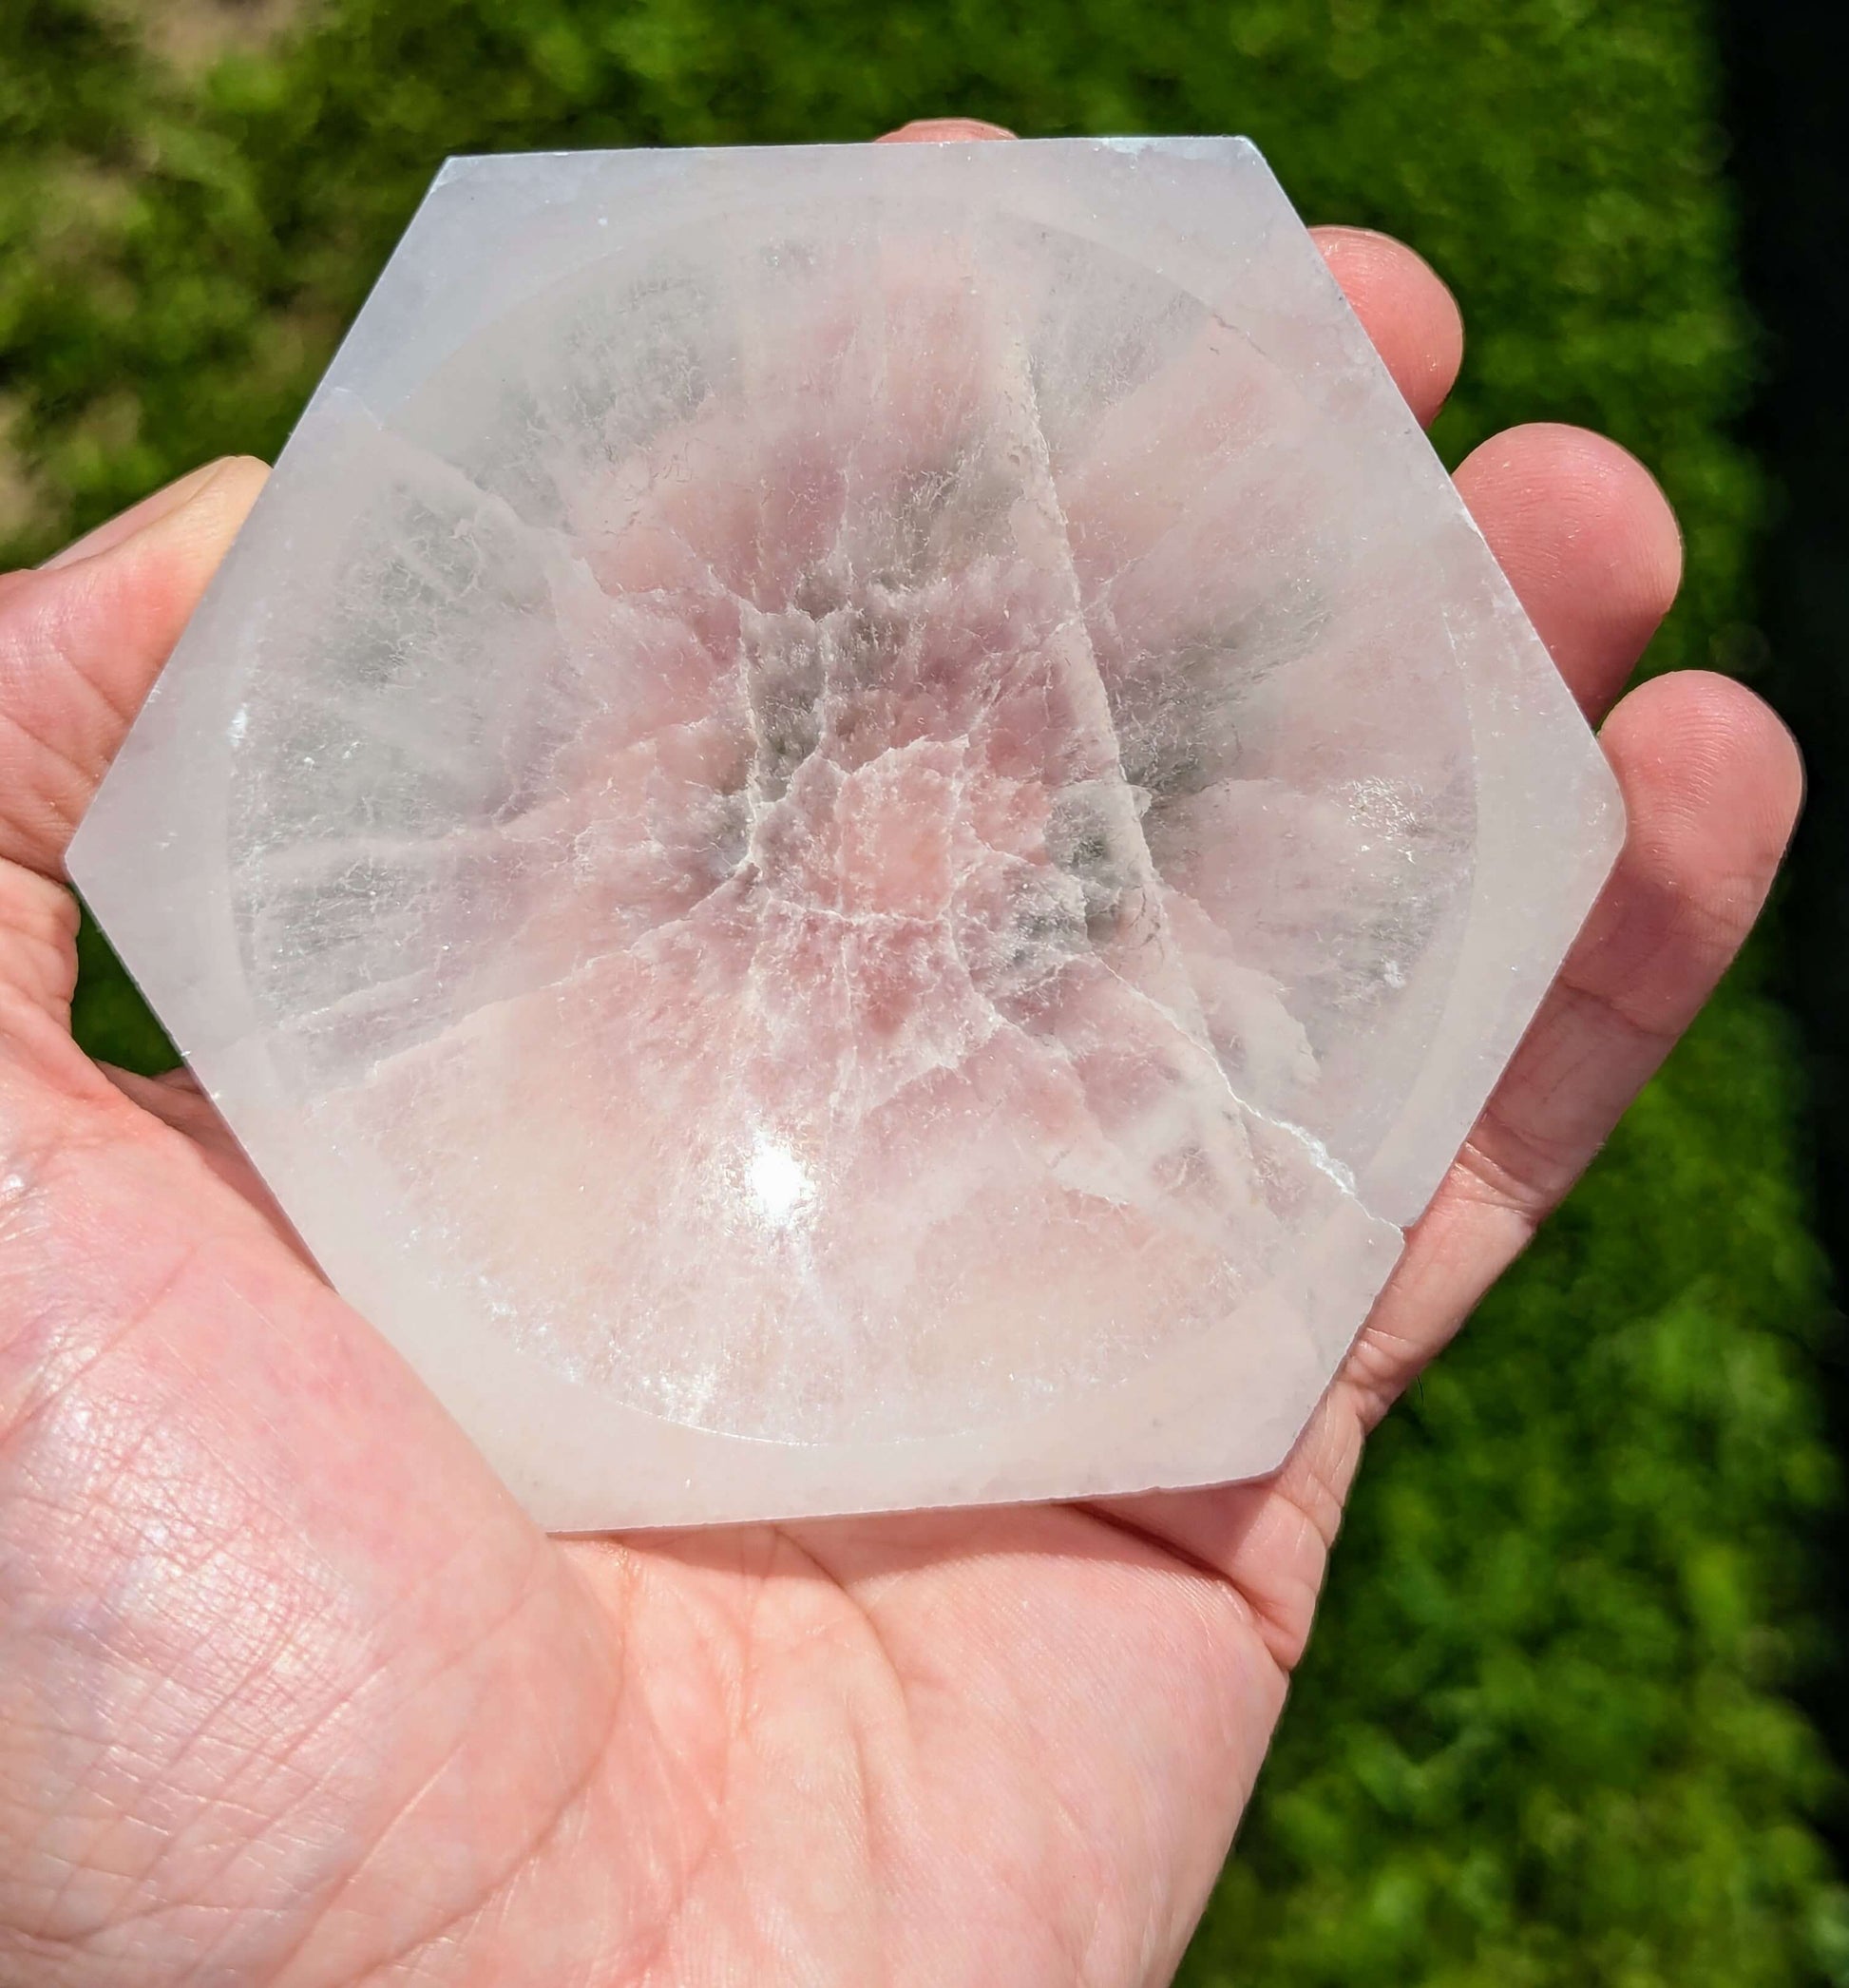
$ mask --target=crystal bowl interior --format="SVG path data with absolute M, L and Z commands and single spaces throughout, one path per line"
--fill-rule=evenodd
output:
M 1114 1382 L 1217 1329 L 1368 1167 L 1439 1034 L 1471 908 L 1479 801 L 1469 710 L 1417 508 L 1381 503 L 1381 460 L 1250 336 L 1163 276 L 1095 239 L 966 204 L 870 193 L 744 212 L 627 244 L 480 330 L 382 415 L 336 392 L 316 411 L 324 440 L 289 544 L 298 611 L 268 621 L 228 728 L 232 927 L 276 1080 L 329 1152 L 365 1153 L 385 1224 L 524 1351 L 578 1384 L 673 1423 L 780 1442 L 900 1441 L 1004 1421 Z

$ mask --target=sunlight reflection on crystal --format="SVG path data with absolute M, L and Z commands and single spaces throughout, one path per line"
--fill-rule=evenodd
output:
M 779 1228 L 788 1226 L 812 1197 L 813 1186 L 808 1171 L 787 1147 L 760 1136 L 746 1173 L 754 1213 L 769 1225 Z

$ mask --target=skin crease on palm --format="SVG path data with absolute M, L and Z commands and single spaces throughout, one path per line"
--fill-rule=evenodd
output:
M 1093 1506 L 1020 1507 L 628 1539 L 550 1540 L 536 1531 L 393 1352 L 316 1277 L 197 1091 L 97 1069 L 69 1036 L 76 909 L 60 878 L 68 832 L 265 474 L 244 459 L 197 471 L 43 567 L 0 582 L 0 1980 L 32 1985 L 477 1983 L 572 1988 L 708 1983 L 1127 1984 L 1166 1980 L 1203 1905 L 1285 1700 L 1364 1438 L 1564 1193 L 1713 985 L 1761 906 L 1801 798 L 1795 748 L 1763 705 L 1726 679 L 1690 672 L 1617 695 L 1678 584 L 1678 531 L 1651 477 L 1616 447 L 1576 430 L 1533 425 L 1487 442 L 1458 470 L 1458 486 L 1607 747 L 1629 806 L 1630 842 L 1565 969 L 1341 1374 L 1286 1466 L 1267 1481 Z M 1416 411 L 1436 412 L 1462 354 L 1456 305 L 1416 255 L 1372 233 L 1324 229 L 1320 245 Z M 897 134 L 924 140 L 1005 134 L 947 120 Z

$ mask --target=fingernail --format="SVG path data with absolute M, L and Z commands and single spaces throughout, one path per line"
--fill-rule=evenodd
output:
M 231 459 L 227 457 L 208 463 L 170 483 L 98 526 L 41 564 L 39 571 L 62 567 L 110 550 L 183 506 L 205 488 Z

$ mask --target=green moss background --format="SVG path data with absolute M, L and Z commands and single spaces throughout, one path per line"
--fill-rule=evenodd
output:
M 314 6 L 14 0 L 0 18 L 0 530 L 24 561 L 209 454 L 274 450 L 444 153 L 518 146 L 863 138 L 910 116 L 963 109 L 1032 132 L 1246 130 L 1260 142 L 1307 218 L 1368 221 L 1412 239 L 1458 290 L 1472 329 L 1462 384 L 1438 432 L 1448 459 L 1512 420 L 1567 418 L 1609 430 L 1656 468 L 1686 522 L 1690 583 L 1649 665 L 1704 662 L 1751 673 L 1762 652 L 1747 585 L 1766 489 L 1727 431 L 1754 383 L 1754 339 L 1739 296 L 1710 22 L 1695 0 L 328 0 Z M 1366 1466 L 1319 1631 L 1242 1843 L 1187 1964 L 1190 1983 L 1519 1988 L 1543 1983 L 1694 1988 L 1849 1981 L 1849 1916 L 1820 1835 L 1838 1799 L 1830 1767 L 1793 1693 L 1820 1673 L 1812 1539 L 1837 1497 L 1816 1382 L 1821 1275 L 1796 1188 L 1792 1045 L 1749 961 L 1632 1115 L 1569 1209 L 1382 1434 Z M 87 935 L 77 1023 L 97 1052 L 150 1067 L 167 1052 L 100 942 Z

